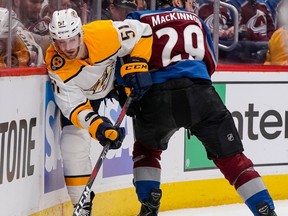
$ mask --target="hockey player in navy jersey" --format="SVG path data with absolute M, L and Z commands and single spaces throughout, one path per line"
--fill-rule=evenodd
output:
M 183 9 L 186 2 L 182 0 L 158 0 L 159 9 L 152 11 L 139 11 L 131 13 L 127 17 L 139 20 L 150 25 L 153 32 L 153 41 L 152 54 L 149 65 L 154 84 L 139 101 L 134 101 L 127 114 L 134 117 L 135 142 L 133 152 L 133 165 L 134 181 L 138 198 L 141 203 L 141 209 L 138 216 L 154 216 L 158 215 L 162 193 L 160 188 L 161 168 L 160 162 L 162 152 L 167 149 L 169 140 L 174 133 L 181 128 L 186 128 L 202 142 L 206 150 L 209 159 L 213 161 L 223 174 L 230 184 L 234 186 L 238 193 L 255 216 L 275 216 L 273 201 L 259 173 L 254 169 L 252 161 L 245 156 L 243 146 L 230 112 L 225 106 L 211 83 L 211 75 L 215 72 L 216 63 L 212 40 L 207 26 L 198 16 Z

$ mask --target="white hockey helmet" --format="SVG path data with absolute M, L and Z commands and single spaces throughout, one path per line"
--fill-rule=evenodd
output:
M 8 38 L 9 28 L 9 10 L 6 8 L 4 8 L 0 7 L 0 38 Z M 19 21 L 14 11 L 10 11 L 12 12 L 11 17 L 12 15 L 11 22 L 11 32 L 15 31 L 16 28 L 19 23 Z
M 49 28 L 50 34 L 53 39 L 60 40 L 67 39 L 75 36 L 80 33 L 82 33 L 82 23 L 80 18 L 77 13 L 74 9 L 68 8 L 70 9 L 59 10 L 61 11 L 55 11 L 52 16 L 52 19 L 49 25 Z

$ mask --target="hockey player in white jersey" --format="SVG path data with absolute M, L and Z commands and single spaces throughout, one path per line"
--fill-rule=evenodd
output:
M 91 164 L 89 158 L 90 136 L 99 141 L 101 145 L 105 145 L 108 140 L 111 144 L 109 148 L 116 149 L 120 148 L 122 142 L 125 136 L 124 128 L 113 126 L 112 122 L 106 117 L 98 114 L 99 105 L 103 98 L 111 96 L 115 90 L 114 86 L 115 76 L 115 64 L 118 57 L 129 56 L 128 63 L 124 64 L 121 69 L 121 75 L 126 86 L 133 90 L 134 99 L 141 98 L 152 83 L 150 74 L 148 71 L 147 61 L 150 59 L 152 43 L 152 34 L 150 26 L 135 20 L 126 20 L 122 22 L 114 22 L 110 20 L 105 20 L 95 21 L 82 26 L 81 21 L 75 10 L 71 9 L 54 11 L 49 29 L 53 42 L 47 51 L 45 60 L 54 89 L 56 102 L 59 107 L 66 118 L 66 122 L 63 128 L 61 143 L 61 147 L 64 165 L 64 172 L 67 188 L 73 204 L 76 204 L 91 173 Z M 87 202 L 83 209 L 82 215 L 91 215 L 91 202 Z

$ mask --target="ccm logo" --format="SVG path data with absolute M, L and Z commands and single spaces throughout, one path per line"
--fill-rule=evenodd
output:
M 145 70 L 143 69 L 147 70 L 148 69 L 148 65 L 146 64 L 129 64 L 131 65 L 126 65 L 125 68 L 125 70 L 142 70 L 140 69 Z

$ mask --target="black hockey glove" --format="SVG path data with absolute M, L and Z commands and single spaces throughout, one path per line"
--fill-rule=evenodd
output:
M 123 77 L 124 85 L 129 88 L 133 91 L 133 95 L 131 95 L 133 100 L 133 101 L 137 101 L 141 99 L 141 98 L 145 93 L 151 86 L 153 83 L 151 76 L 151 75 L 148 71 L 148 67 L 147 63 L 145 59 L 135 58 L 131 58 L 127 61 L 129 62 L 125 64 L 121 67 L 121 76 Z
M 125 128 L 123 127 L 113 126 L 112 122 L 107 118 L 102 116 L 103 117 L 98 116 L 91 124 L 89 130 L 90 133 L 93 138 L 94 136 L 99 141 L 102 146 L 105 146 L 109 141 L 110 143 L 110 149 L 116 149 L 120 148 L 125 137 Z M 93 132 L 95 135 L 93 136 Z

